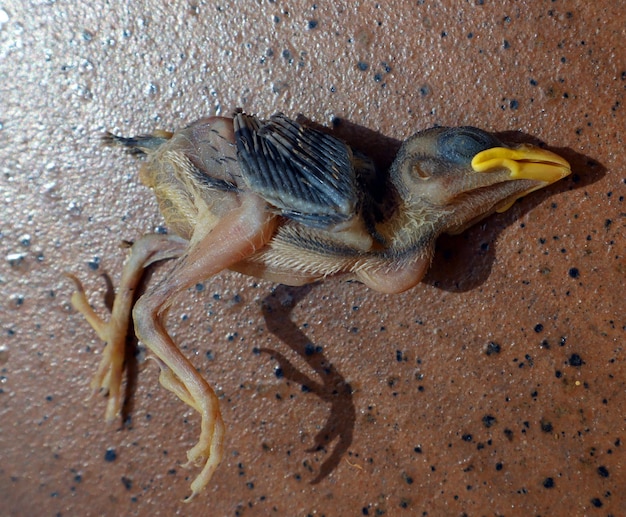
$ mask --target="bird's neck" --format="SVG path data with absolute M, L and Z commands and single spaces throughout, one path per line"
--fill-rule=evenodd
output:
M 432 207 L 422 202 L 418 203 L 403 201 L 401 206 L 396 206 L 394 215 L 376 227 L 382 238 L 386 249 L 396 257 L 415 255 L 431 255 L 434 242 L 440 233 L 445 230 L 445 220 L 449 216 L 448 212 L 438 207 Z

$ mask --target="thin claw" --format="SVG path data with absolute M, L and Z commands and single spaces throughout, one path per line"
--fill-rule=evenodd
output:
M 105 422 L 111 422 L 115 421 L 121 412 L 121 405 L 122 400 L 120 396 L 110 397 L 109 398 L 105 412 Z
M 63 274 L 74 283 L 76 290 L 72 295 L 70 300 L 72 305 L 78 312 L 82 314 L 90 325 L 95 330 L 97 334 L 102 340 L 106 341 L 106 333 L 107 325 L 105 321 L 97 315 L 89 303 L 82 282 L 74 275 L 70 273 L 65 273 Z
M 84 295 L 84 288 L 81 281 L 73 274 L 68 272 L 64 272 L 63 275 L 64 276 L 71 280 L 74 284 L 77 291 L 83 293 Z

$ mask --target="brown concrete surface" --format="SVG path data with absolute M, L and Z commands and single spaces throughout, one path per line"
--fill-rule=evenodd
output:
M 290 516 L 467 515 L 626 516 L 626 311 L 625 194 L 626 16 L 619 2 L 394 0 L 384 2 L 268 1 L 111 2 L 7 0 L 0 6 L 0 248 L 0 515 L 133 515 Z M 228 433 L 224 460 L 207 490 L 189 505 L 181 503 L 197 470 L 181 467 L 200 430 L 197 416 L 158 384 L 157 366 L 138 348 L 125 421 L 104 425 L 104 398 L 88 399 L 88 384 L 102 353 L 102 343 L 69 304 L 72 286 L 61 274 L 71 270 L 84 280 L 94 307 L 104 313 L 105 272 L 117 283 L 125 255 L 120 245 L 163 224 L 149 191 L 138 183 L 135 160 L 99 145 L 102 130 L 128 134 L 178 127 L 205 114 L 228 113 L 237 106 L 266 117 L 279 110 L 327 125 L 340 118 L 337 132 L 360 139 L 375 131 L 381 156 L 394 151 L 398 141 L 428 126 L 472 124 L 494 131 L 519 131 L 542 140 L 573 163 L 574 175 L 459 236 L 441 238 L 433 267 L 423 283 L 403 295 L 385 296 L 338 280 L 294 290 L 227 272 L 182 295 L 170 317 L 170 329 L 193 362 L 218 390 Z

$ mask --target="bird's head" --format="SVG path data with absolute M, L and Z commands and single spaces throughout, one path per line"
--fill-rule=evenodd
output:
M 570 174 L 571 170 L 567 161 L 554 153 L 529 144 L 506 145 L 488 132 L 472 127 L 439 127 L 420 132 L 408 139 L 401 148 L 391 168 L 391 180 L 398 191 L 405 205 L 405 209 L 431 212 L 438 219 L 439 232 L 458 233 L 495 211 L 502 212 L 508 209 L 515 201 L 531 192 L 542 188 Z

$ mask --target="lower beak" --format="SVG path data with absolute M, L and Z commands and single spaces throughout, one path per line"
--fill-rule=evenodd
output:
M 516 148 L 496 147 L 488 149 L 479 153 L 472 159 L 471 166 L 475 172 L 486 173 L 505 170 L 509 171 L 508 180 L 533 180 L 539 184 L 517 195 L 513 200 L 498 208 L 497 212 L 502 212 L 508 209 L 513 203 L 517 199 L 557 181 L 571 174 L 571 167 L 566 160 L 554 153 L 528 144 L 523 144 Z

